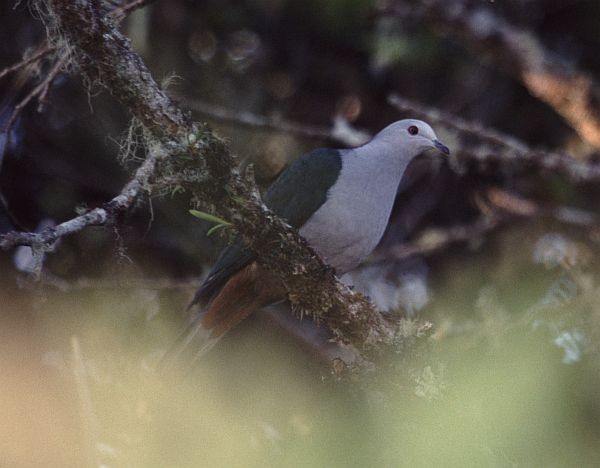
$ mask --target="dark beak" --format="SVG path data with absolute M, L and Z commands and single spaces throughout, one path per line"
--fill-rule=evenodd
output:
M 439 141 L 437 140 L 433 140 L 434 145 L 438 150 L 447 155 L 451 154 L 450 153 L 450 151 L 448 147 L 447 147 Z

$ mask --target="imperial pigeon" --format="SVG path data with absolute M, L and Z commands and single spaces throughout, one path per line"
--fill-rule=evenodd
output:
M 377 134 L 365 145 L 351 149 L 318 149 L 305 154 L 288 167 L 270 187 L 263 198 L 266 206 L 297 229 L 319 255 L 341 275 L 357 267 L 373 250 L 381 239 L 387 225 L 398 188 L 404 173 L 411 160 L 429 149 L 448 155 L 450 150 L 438 140 L 433 129 L 423 121 L 408 119 L 392 123 Z M 223 250 L 208 276 L 197 292 L 191 305 L 198 306 L 199 311 L 173 348 L 166 354 L 163 363 L 173 361 L 187 349 L 194 360 L 211 348 L 218 339 L 257 309 L 286 299 L 286 291 L 280 280 L 257 262 L 256 255 L 240 243 L 234 243 Z

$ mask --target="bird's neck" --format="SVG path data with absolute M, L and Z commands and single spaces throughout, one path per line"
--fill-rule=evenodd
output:
M 413 158 L 409 155 L 404 153 L 400 147 L 389 144 L 389 142 L 373 140 L 368 144 L 358 148 L 349 151 L 347 155 L 347 162 L 352 168 L 358 178 L 365 179 L 365 183 L 372 186 L 382 184 L 386 186 L 394 186 L 394 190 L 397 188 L 404 173 L 408 165 Z

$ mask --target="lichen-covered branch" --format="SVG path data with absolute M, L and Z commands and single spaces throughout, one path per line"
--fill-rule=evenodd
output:
M 485 2 L 470 2 L 463 0 L 427 0 L 420 2 L 404 0 L 395 0 L 387 11 L 402 18 L 423 19 L 441 30 L 461 38 L 470 46 L 499 62 L 505 68 L 518 77 L 530 93 L 554 108 L 577 133 L 596 148 L 600 148 L 600 88 L 590 75 L 562 59 L 544 46 L 531 31 L 514 26 L 496 13 L 492 5 Z
M 121 101 L 152 134 L 167 139 L 175 136 L 183 137 L 183 132 L 191 127 L 191 121 L 167 96 L 157 85 L 142 60 L 131 48 L 129 39 L 118 31 L 116 21 L 93 2 L 80 0 L 74 1 L 55 0 L 47 2 L 51 17 L 46 19 L 56 34 L 62 35 L 74 52 L 74 58 L 82 73 L 92 82 L 98 82 Z
M 49 24 L 49 30 L 67 42 L 72 52 L 72 58 L 88 82 L 100 82 L 123 104 L 142 125 L 147 144 L 151 151 L 158 147 L 165 157 L 157 158 L 151 186 L 153 191 L 181 189 L 191 192 L 193 202 L 229 221 L 262 262 L 281 277 L 287 287 L 292 304 L 325 321 L 340 340 L 353 345 L 362 352 L 377 350 L 393 341 L 393 329 L 362 295 L 353 292 L 338 282 L 334 274 L 291 227 L 270 212 L 262 203 L 254 183 L 247 177 L 242 177 L 236 169 L 236 161 L 223 141 L 204 126 L 194 122 L 174 104 L 154 80 L 140 57 L 131 49 L 129 40 L 119 32 L 113 19 L 102 12 L 97 2 L 81 0 L 51 0 L 46 2 L 49 14 L 44 20 Z M 144 178 L 136 176 L 121 194 L 104 207 L 89 212 L 36 237 L 28 233 L 10 233 L 2 238 L 0 245 L 6 247 L 22 244 L 32 245 L 39 240 L 48 246 L 63 234 L 77 231 L 88 225 L 105 223 L 108 217 L 107 207 L 114 210 L 126 209 L 144 186 Z

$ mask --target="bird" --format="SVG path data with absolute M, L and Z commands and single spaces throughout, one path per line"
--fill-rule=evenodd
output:
M 266 191 L 263 200 L 266 206 L 292 226 L 339 276 L 357 267 L 374 249 L 384 234 L 402 177 L 411 161 L 428 150 L 434 150 L 436 154 L 450 155 L 449 149 L 439 141 L 432 127 L 425 122 L 413 118 L 392 122 L 361 147 L 346 149 L 317 149 L 306 153 L 289 166 Z M 273 273 L 259 263 L 256 254 L 240 242 L 234 242 L 223 250 L 190 304 L 198 311 L 191 316 L 190 323 L 173 346 L 163 356 L 161 367 L 171 367 L 186 353 L 191 364 L 210 350 L 221 337 L 258 309 L 285 300 L 286 290 L 281 280 Z

